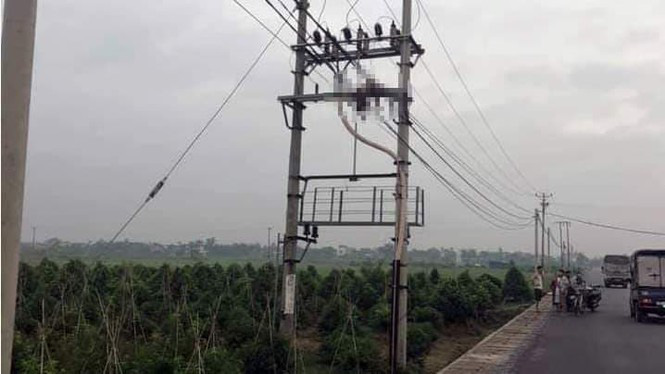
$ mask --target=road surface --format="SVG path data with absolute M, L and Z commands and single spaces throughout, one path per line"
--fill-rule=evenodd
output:
M 638 373 L 642 374 L 655 373 L 665 373 L 665 320 L 653 318 L 644 324 L 639 324 L 630 318 L 628 302 L 629 293 L 627 289 L 603 288 L 602 300 L 599 309 L 594 313 L 587 313 L 578 317 L 565 313 L 553 313 L 536 339 L 519 357 L 514 368 L 516 373 L 550 373 L 579 374 Z M 594 269 L 588 277 L 595 284 L 602 284 L 600 270 Z

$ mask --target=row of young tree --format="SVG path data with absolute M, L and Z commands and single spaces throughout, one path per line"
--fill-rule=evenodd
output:
M 378 265 L 354 269 L 334 270 L 323 276 L 312 265 L 298 272 L 297 309 L 298 338 L 292 346 L 279 336 L 279 305 L 274 295 L 279 295 L 281 277 L 271 263 L 260 266 L 234 264 L 229 266 L 198 264 L 179 267 L 152 267 L 128 264 L 110 266 L 100 263 L 88 266 L 76 259 L 61 266 L 47 259 L 35 266 L 20 264 L 13 360 L 14 371 L 21 373 L 174 373 L 197 372 L 222 373 L 265 373 L 302 372 L 309 366 L 324 367 L 329 371 L 385 372 L 386 366 L 387 337 L 390 315 L 390 271 Z M 441 277 L 437 270 L 412 274 L 409 283 L 409 361 L 416 372 L 426 352 L 446 325 L 485 318 L 487 312 L 507 301 L 528 302 L 532 296 L 522 274 L 514 268 L 509 270 L 504 281 L 487 274 L 474 279 L 467 271 L 456 278 Z

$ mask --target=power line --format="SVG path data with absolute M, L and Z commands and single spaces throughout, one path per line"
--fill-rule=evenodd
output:
M 476 144 L 499 172 L 503 175 L 508 183 L 512 184 L 515 188 L 519 190 L 520 186 L 516 185 L 512 178 L 508 176 L 505 172 L 495 161 L 489 154 L 489 153 L 482 145 L 455 107 L 447 94 L 443 89 L 438 79 L 431 71 L 427 65 L 424 56 L 421 58 L 421 62 L 425 68 L 426 71 L 446 101 L 449 107 L 472 138 Z M 392 8 L 386 0 L 383 1 L 393 18 L 397 18 Z M 421 2 L 417 2 L 425 13 L 429 21 L 431 22 L 424 6 Z M 530 193 L 524 191 L 520 192 L 512 191 L 522 195 L 530 195 Z M 444 128 L 450 132 L 450 131 L 444 124 Z M 422 100 L 421 95 L 417 94 L 421 100 Z M 488 172 L 493 178 L 495 177 Z M 467 150 L 466 154 L 470 154 Z M 480 164 L 476 159 L 476 163 Z M 460 144 L 458 140 L 455 141 Z M 513 188 L 507 188 L 511 190 Z
M 623 227 L 601 223 L 594 222 L 584 219 L 576 218 L 549 212 L 551 213 L 546 213 L 552 216 L 569 220 L 575 222 L 592 226 L 597 227 L 615 230 L 634 233 L 640 234 L 660 236 L 665 236 L 665 232 L 661 232 L 630 228 Z
M 516 208 L 524 212 L 530 213 L 530 211 L 516 203 L 509 198 L 476 171 L 467 163 L 446 146 L 443 141 L 439 138 L 412 115 L 412 119 L 414 119 L 414 123 L 436 144 L 458 164 L 479 182 L 488 189 L 492 191 L 493 193 L 504 201 Z M 445 124 L 442 124 L 445 129 Z
M 269 33 L 275 38 L 286 48 L 291 51 L 290 45 L 286 42 L 276 33 L 271 29 L 253 13 L 241 3 L 237 0 L 232 0 L 253 19 L 265 30 Z M 314 69 L 314 73 L 316 74 L 329 85 L 330 81 L 322 74 L 318 71 Z M 314 84 L 319 84 L 315 81 L 309 75 L 305 76 Z
M 437 139 L 435 135 L 430 133 L 428 129 L 419 125 L 416 125 L 436 144 L 443 149 L 444 152 L 450 156 L 452 160 L 453 160 L 485 187 L 505 202 L 518 209 L 524 212 L 531 212 L 518 204 L 514 202 L 504 195 L 485 179 L 451 151 L 445 147 L 445 145 L 441 143 L 441 141 Z
M 443 162 L 468 186 L 476 193 L 486 201 L 499 210 L 508 215 L 518 219 L 525 220 L 530 220 L 530 218 L 522 216 L 517 215 L 505 209 L 496 203 L 482 192 L 475 186 L 470 182 L 445 159 L 420 133 L 414 126 L 412 129 L 417 136 L 422 140 L 429 149 L 437 155 L 439 159 Z M 422 126 L 419 122 L 412 117 L 412 120 L 419 125 Z
M 448 106 L 467 132 L 470 135 L 474 142 L 499 173 L 510 183 L 519 190 L 520 188 L 510 176 L 506 173 L 502 167 L 500 167 L 493 157 L 489 154 L 488 150 L 484 147 L 478 138 L 473 132 L 462 115 L 459 112 L 448 95 L 443 88 L 435 74 L 433 73 L 424 59 L 422 59 L 421 63 L 437 89 L 444 98 Z M 523 194 L 527 194 L 525 191 Z
M 146 198 L 139 206 L 133 214 L 129 217 L 112 238 L 110 242 L 114 242 L 115 240 L 145 207 L 149 201 L 153 199 L 160 191 L 168 178 L 173 173 L 200 138 L 214 121 L 241 86 L 268 50 L 271 45 L 278 37 L 278 35 L 287 23 L 283 23 L 254 60 L 231 91 L 229 93 L 213 114 L 181 154 L 168 171 L 163 178 L 158 181 Z
M 485 126 L 489 131 L 503 154 L 518 174 L 529 186 L 533 191 L 535 188 L 522 172 L 512 158 L 508 154 L 503 145 L 490 125 L 480 106 L 468 87 L 466 82 L 459 70 L 450 53 L 433 22 L 432 21 L 424 3 L 420 2 L 422 10 L 438 41 L 441 46 L 457 77 L 458 78 Z
M 423 165 L 453 196 L 457 200 L 461 203 L 481 219 L 495 227 L 506 230 L 520 230 L 530 225 L 530 222 L 522 225 L 507 221 L 497 216 L 491 211 L 459 189 L 446 178 L 418 153 L 413 147 L 409 146 L 410 151 Z M 404 141 L 387 122 L 384 122 L 387 128 L 381 127 L 383 129 L 394 138 L 404 142 Z

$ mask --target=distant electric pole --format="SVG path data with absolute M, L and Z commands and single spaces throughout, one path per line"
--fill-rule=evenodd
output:
M 267 255 L 269 264 L 272 260 L 272 252 L 271 239 L 271 235 L 272 227 L 268 227 L 268 233 L 267 250 L 268 254 Z
M 560 239 L 561 249 L 561 266 L 563 269 L 564 265 L 569 271 L 570 267 L 570 236 L 569 231 L 570 221 L 556 221 L 559 226 Z M 566 233 L 566 240 L 564 243 L 563 230 L 564 226 Z
M 551 266 L 551 231 L 549 226 L 547 229 L 547 239 L 548 237 L 547 244 L 547 252 L 548 266 Z
M 571 254 L 570 234 L 570 229 L 569 231 L 570 223 L 571 222 L 565 221 L 566 232 L 567 250 L 567 269 L 570 270 Z
M 20 241 L 24 191 L 26 157 L 32 78 L 36 16 L 37 5 L 35 0 L 6 0 L 4 4 L 3 15 L 1 53 L 2 57 L 1 66 L 2 85 L 1 90 L 2 103 L 1 124 L 2 161 L 1 174 L 1 209 L 2 213 L 1 258 L 2 267 L 1 284 L 2 291 L 1 298 L 1 343 L 2 347 L 1 366 L 3 374 L 10 374 L 11 368 L 19 258 Z
M 544 266 L 545 244 L 545 227 L 546 213 L 546 209 L 549 204 L 547 201 L 548 198 L 552 197 L 552 194 L 547 194 L 543 192 L 541 193 L 536 193 L 536 197 L 541 198 L 541 212 L 542 216 L 541 221 L 541 266 Z
M 34 251 L 36 247 L 36 226 L 33 226 L 32 229 L 32 250 Z
M 565 244 L 563 240 L 563 231 L 562 226 L 563 228 L 563 222 L 561 221 L 557 221 L 557 222 L 559 229 L 559 233 L 560 253 L 560 268 L 564 268 L 564 262 Z
M 537 266 L 538 262 L 538 247 L 539 249 L 538 242 L 538 234 L 539 214 L 539 210 L 535 208 L 534 217 L 534 231 L 535 235 L 534 240 L 534 247 L 535 263 Z

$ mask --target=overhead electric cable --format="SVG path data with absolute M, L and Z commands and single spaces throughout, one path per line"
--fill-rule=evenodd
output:
M 512 193 L 519 196 L 524 196 L 526 193 L 518 191 L 513 187 L 506 183 L 500 178 L 496 176 L 468 150 L 455 134 L 450 129 L 441 118 L 424 97 L 421 95 L 416 87 L 412 85 L 413 92 L 415 93 L 418 98 L 418 102 L 422 102 L 428 110 L 455 143 L 463 152 L 467 156 L 484 172 L 495 182 L 503 188 Z
M 271 29 L 253 13 L 241 3 L 237 0 L 232 0 L 253 19 L 265 30 L 278 40 L 282 45 L 290 51 L 292 51 L 290 45 L 283 40 L 280 36 Z M 314 73 L 316 74 L 328 84 L 332 84 L 327 78 L 327 77 L 322 74 L 318 71 L 314 69 Z M 312 79 L 309 75 L 306 75 L 307 78 L 315 84 L 319 84 Z
M 271 38 L 238 81 L 232 90 L 227 95 L 217 109 L 177 159 L 162 179 L 160 179 L 150 192 L 145 200 L 139 206 L 136 210 L 123 224 L 109 242 L 114 242 L 115 240 L 144 208 L 150 200 L 152 200 L 161 190 L 169 177 L 173 173 L 200 138 L 219 115 L 224 108 L 235 94 L 268 50 L 272 43 L 276 40 L 279 33 L 287 23 L 283 23 L 278 29 L 276 34 Z
M 433 22 L 426 8 L 425 4 L 419 1 L 423 12 L 427 20 L 444 52 L 456 75 L 481 119 L 483 123 L 489 131 L 503 154 L 518 174 L 529 186 L 532 190 L 536 190 L 536 189 L 522 172 L 514 161 L 510 156 L 492 128 L 474 96 L 471 92 L 466 82 L 458 68 L 443 40 Z
M 498 166 L 494 159 L 490 157 L 487 151 L 480 143 L 480 142 L 467 125 L 465 120 L 461 116 L 444 90 L 438 81 L 438 79 L 429 69 L 425 61 L 425 57 L 424 56 L 420 58 L 423 65 L 440 92 L 453 112 L 471 136 L 476 144 L 478 145 L 496 169 L 505 177 L 507 182 L 514 184 L 515 188 L 520 189 L 520 187 L 516 185 L 512 178 L 509 177 L 502 168 Z M 382 0 L 395 20 L 397 18 L 392 8 L 386 0 Z M 419 4 L 429 21 L 431 21 L 421 1 Z M 525 191 L 518 193 L 524 195 L 531 195 L 531 193 L 529 192 Z
M 435 153 L 440 160 L 458 177 L 478 195 L 497 209 L 508 215 L 521 220 L 529 220 L 532 218 L 528 217 L 518 215 L 511 212 L 501 206 L 488 197 L 467 179 L 430 144 L 425 137 L 415 128 L 417 127 L 412 127 L 413 132 L 420 138 L 431 151 Z
M 531 213 L 531 211 L 521 206 L 506 196 L 488 181 L 472 168 L 462 159 L 451 150 L 430 130 L 412 114 L 411 118 L 416 127 L 420 129 L 432 142 L 444 151 L 447 155 L 480 183 L 503 201 L 524 212 Z
M 547 215 L 568 220 L 579 223 L 596 227 L 621 231 L 635 233 L 640 234 L 660 236 L 665 236 L 665 232 L 652 231 L 639 229 L 629 228 L 612 225 L 601 223 L 594 222 L 584 219 L 576 218 L 554 213 L 550 212 Z
M 437 170 L 416 151 L 409 145 L 407 145 L 410 151 L 423 165 L 453 196 L 457 200 L 461 203 L 481 219 L 486 222 L 498 228 L 508 230 L 520 230 L 530 225 L 530 223 L 522 224 L 518 224 L 507 221 L 497 216 L 458 188 L 453 184 Z M 405 142 L 390 125 L 388 122 L 384 122 L 387 128 L 386 131 L 392 136 L 402 142 Z
M 499 166 L 495 159 L 491 156 L 486 148 L 482 144 L 478 138 L 473 132 L 462 115 L 459 112 L 448 95 L 442 87 L 438 79 L 430 69 L 424 58 L 421 62 L 425 70 L 432 80 L 438 90 L 444 98 L 448 106 L 461 123 L 463 127 L 471 137 L 474 142 L 492 164 L 496 170 L 503 175 L 506 180 L 519 190 L 520 186 L 516 184 L 514 180 L 505 172 L 503 168 Z M 527 195 L 531 194 L 525 191 L 523 194 Z

